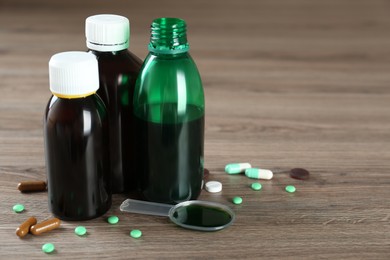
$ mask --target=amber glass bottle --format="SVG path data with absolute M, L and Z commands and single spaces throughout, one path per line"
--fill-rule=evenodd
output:
M 100 87 L 97 93 L 101 97 L 107 108 L 109 124 L 109 138 L 110 170 L 112 189 L 113 193 L 120 193 L 135 190 L 137 186 L 137 181 L 135 178 L 134 164 L 135 160 L 133 113 L 132 101 L 134 90 L 135 82 L 142 64 L 142 61 L 132 53 L 128 51 L 129 43 L 130 28 L 128 19 L 122 16 L 105 14 L 91 16 L 86 19 L 86 30 L 87 46 L 90 50 L 97 58 L 99 66 L 99 75 Z
M 108 169 L 109 165 L 108 148 L 108 124 L 106 110 L 103 102 L 95 93 L 99 86 L 98 75 L 98 64 L 95 56 L 85 52 L 65 52 L 54 55 L 49 62 L 50 89 L 53 94 L 47 105 L 44 118 L 44 131 L 49 203 L 49 207 L 54 215 L 64 220 L 85 220 L 97 217 L 105 213 L 111 207 L 111 195 Z

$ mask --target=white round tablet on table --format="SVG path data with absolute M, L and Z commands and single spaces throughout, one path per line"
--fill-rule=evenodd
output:
M 205 184 L 205 188 L 208 192 L 215 193 L 222 191 L 222 183 L 221 183 L 217 181 L 209 181 Z

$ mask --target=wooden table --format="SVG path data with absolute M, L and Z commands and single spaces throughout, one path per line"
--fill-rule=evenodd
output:
M 0 0 L 0 255 L 0 259 L 91 258 L 123 259 L 127 258 L 268 259 L 390 259 L 390 5 L 387 1 L 339 0 L 315 1 L 310 0 L 244 1 L 141 1 L 100 1 Z M 206 96 L 206 116 L 205 165 L 210 171 L 209 179 L 223 182 L 223 191 L 217 195 L 202 191 L 200 199 L 219 202 L 230 206 L 237 214 L 236 223 L 223 231 L 208 233 L 185 230 L 172 224 L 165 218 L 121 213 L 118 208 L 126 195 L 115 195 L 112 208 L 105 216 L 87 222 L 63 222 L 60 229 L 37 237 L 30 235 L 20 240 L 15 234 L 16 227 L 29 216 L 36 216 L 40 220 L 50 218 L 46 193 L 21 194 L 15 187 L 20 181 L 45 179 L 42 121 L 44 108 L 50 96 L 48 81 L 48 60 L 54 53 L 70 50 L 85 50 L 84 18 L 97 13 L 114 13 L 126 16 L 131 20 L 131 51 L 142 58 L 146 57 L 150 21 L 156 17 L 175 16 L 187 19 L 191 53 L 202 75 Z M 262 181 L 262 191 L 252 191 L 248 186 L 254 181 L 243 176 L 232 176 L 224 173 L 224 165 L 231 162 L 250 162 L 255 166 L 275 171 L 272 181 Z M 311 172 L 310 180 L 302 181 L 289 178 L 289 169 L 302 166 Z M 56 251 L 51 255 L 45 255 L 40 247 L 47 242 L 55 243 Z M 80 224 L 89 229 L 86 237 L 77 237 L 73 230 Z M 116 226 L 105 223 L 107 215 L 119 215 L 120 221 Z M 19 214 L 12 212 L 12 205 L 23 202 L 27 211 Z M 144 236 L 136 241 L 128 233 L 135 228 L 142 230 Z M 284 186 L 296 185 L 297 191 L 291 195 L 284 191 Z M 243 196 L 242 205 L 232 205 L 232 196 Z

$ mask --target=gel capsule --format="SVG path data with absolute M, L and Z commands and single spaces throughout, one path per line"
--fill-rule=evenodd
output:
M 254 168 L 250 168 L 245 170 L 245 175 L 250 178 L 257 179 L 265 179 L 269 180 L 272 179 L 273 175 L 272 171 L 265 169 Z
M 225 172 L 229 174 L 238 174 L 245 171 L 246 169 L 251 168 L 251 165 L 248 163 L 233 163 L 231 164 L 227 164 L 225 167 Z
M 47 220 L 31 226 L 30 231 L 33 235 L 40 235 L 43 233 L 50 231 L 59 227 L 61 222 L 60 219 L 56 218 L 52 218 L 52 219 Z
M 34 217 L 30 217 L 24 222 L 16 229 L 16 235 L 21 238 L 22 238 L 28 234 L 31 226 L 35 225 L 37 223 L 37 219 Z
M 27 181 L 23 182 L 20 182 L 17 187 L 19 191 L 24 192 L 30 192 L 45 191 L 47 190 L 47 186 L 45 181 Z

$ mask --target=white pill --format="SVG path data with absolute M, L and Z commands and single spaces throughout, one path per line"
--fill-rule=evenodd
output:
M 221 183 L 217 181 L 209 181 L 205 184 L 205 188 L 208 192 L 215 193 L 222 191 L 222 183 Z

